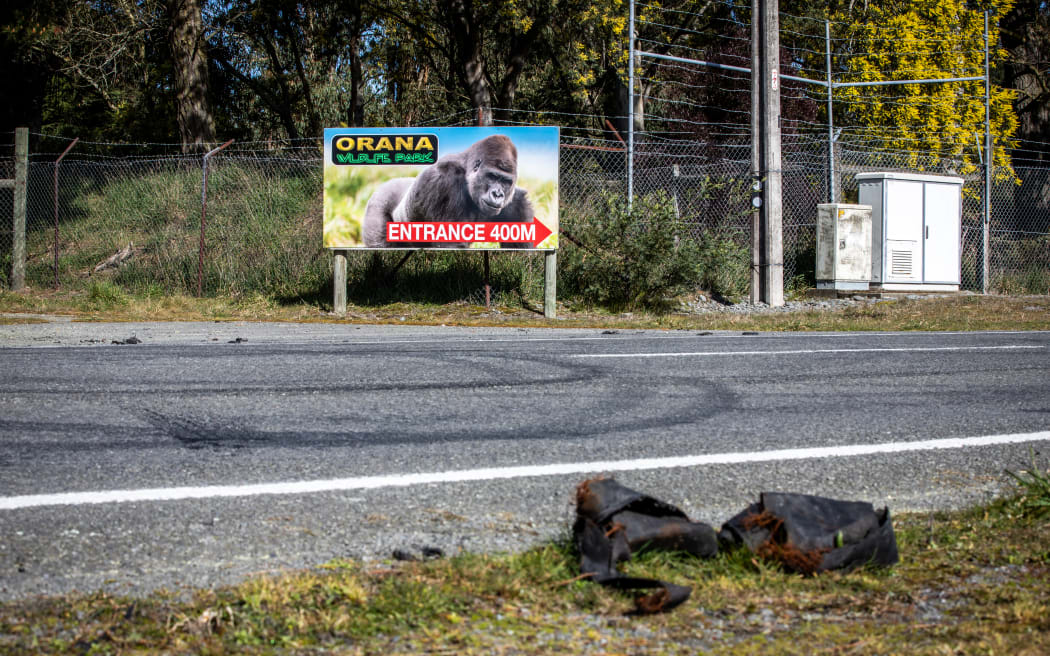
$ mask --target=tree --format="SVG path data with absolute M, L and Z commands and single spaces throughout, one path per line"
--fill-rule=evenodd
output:
M 1018 4 L 1002 18 L 1001 25 L 1003 46 L 1008 55 L 999 67 L 1002 85 L 1017 92 L 1015 106 L 1019 121 L 1018 135 L 1023 141 L 1022 145 L 1028 157 L 1034 157 L 1040 160 L 1050 160 L 1050 5 L 1044 0 L 1018 0 Z
M 346 113 L 346 123 L 353 127 L 361 127 L 365 125 L 365 103 L 363 90 L 364 78 L 362 63 L 362 36 L 365 29 L 366 18 L 364 9 L 361 0 L 348 0 L 344 5 L 348 35 L 347 49 L 350 60 L 350 95 Z
M 831 15 L 836 46 L 834 76 L 835 81 L 864 82 L 982 76 L 984 72 L 984 15 L 961 0 L 925 0 L 921 2 L 904 0 L 888 3 L 871 3 L 838 9 Z M 872 87 L 851 87 L 835 90 L 835 122 L 861 140 L 866 147 L 905 153 L 910 167 L 918 169 L 947 162 L 960 175 L 976 170 L 979 156 L 976 147 L 984 131 L 984 82 L 954 82 Z M 1017 126 L 1010 90 L 993 87 L 991 97 L 991 129 L 999 144 L 993 159 L 1000 166 L 1009 166 L 1008 146 Z M 998 18 L 1011 8 L 1013 0 L 992 0 L 989 8 L 993 10 L 989 30 L 993 47 L 998 35 Z M 991 54 L 994 62 L 1001 62 L 1007 53 L 994 49 Z
M 207 69 L 202 44 L 203 29 L 198 0 L 99 0 L 91 2 L 50 1 L 34 3 L 31 11 L 21 16 L 23 29 L 27 29 L 26 52 L 44 69 L 48 84 L 41 122 L 60 132 L 67 131 L 82 137 L 101 136 L 112 139 L 153 141 L 170 139 L 173 127 L 178 126 L 184 150 L 200 149 L 202 142 L 215 140 L 207 96 Z
M 999 68 L 1003 86 L 1016 91 L 1015 108 L 1018 114 L 1020 143 L 1014 157 L 1021 182 L 1020 187 L 1014 190 L 1014 201 L 1017 206 L 1031 208 L 1029 212 L 1007 228 L 1032 233 L 1046 233 L 1050 225 L 1050 180 L 1041 172 L 1020 170 L 1020 166 L 1039 166 L 1050 160 L 1050 8 L 1044 0 L 1019 0 L 1018 5 L 1002 19 L 1003 45 L 1009 55 Z
M 226 102 L 259 138 L 272 138 L 276 129 L 292 140 L 310 136 L 319 136 L 325 125 L 363 123 L 367 93 L 362 62 L 365 35 L 371 25 L 370 5 L 359 0 L 324 0 L 303 4 L 293 0 L 233 0 L 217 8 L 212 18 L 211 54 L 228 88 Z
M 59 3 L 59 13 L 35 41 L 34 46 L 54 63 L 54 72 L 66 76 L 75 87 L 91 89 L 116 114 L 133 102 L 139 93 L 151 91 L 141 85 L 150 77 L 148 69 L 157 62 L 150 51 L 155 42 L 163 43 L 160 5 L 154 0 L 101 0 L 97 2 L 79 2 Z
M 666 131 L 713 143 L 740 146 L 740 139 L 748 139 L 751 105 L 751 78 L 750 73 L 643 57 L 636 67 L 640 81 L 638 95 L 657 111 L 650 110 L 650 119 L 647 124 L 635 124 L 651 133 Z M 653 8 L 647 8 L 641 19 L 640 48 L 648 52 L 701 60 L 714 64 L 748 69 L 751 65 L 751 10 L 718 3 L 694 3 L 655 13 Z M 785 120 L 782 128 L 785 134 L 798 131 L 799 125 L 812 123 L 817 118 L 818 104 L 807 92 L 804 83 L 783 80 L 781 99 L 781 115 Z M 794 68 L 792 32 L 782 28 L 780 56 L 782 69 L 786 72 Z M 646 111 L 646 106 L 638 102 L 635 113 Z M 737 134 L 737 139 L 725 139 L 727 131 Z M 677 26 L 669 25 L 679 16 Z
M 166 0 L 167 17 L 170 25 L 168 33 L 173 65 L 178 125 L 184 152 L 207 150 L 206 144 L 215 141 L 215 127 L 208 96 L 208 68 L 203 24 L 199 0 Z
M 46 54 L 34 45 L 54 22 L 56 10 L 49 3 L 30 0 L 12 0 L 0 6 L 0 61 L 5 62 L 5 74 L 0 81 L 0 96 L 10 100 L 0 104 L 0 129 L 7 131 L 16 126 L 27 126 L 36 131 L 41 131 L 43 113 L 51 65 Z
M 428 0 L 407 0 L 387 3 L 379 12 L 386 18 L 384 29 L 409 31 L 419 44 L 417 51 L 430 65 L 430 70 L 443 77 L 446 89 L 458 91 L 458 97 L 467 101 L 481 124 L 492 124 L 494 108 L 513 108 L 523 74 L 529 66 L 548 58 L 550 53 L 538 52 L 537 47 L 548 30 L 566 26 L 583 7 L 583 0 L 455 0 L 445 3 Z

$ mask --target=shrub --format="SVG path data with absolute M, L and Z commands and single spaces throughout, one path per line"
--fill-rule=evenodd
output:
M 670 199 L 662 193 L 638 198 L 630 209 L 622 196 L 608 194 L 594 198 L 600 210 L 562 219 L 562 247 L 559 265 L 561 288 L 568 295 L 612 309 L 665 308 L 673 296 L 700 284 L 701 276 L 701 249 L 676 216 Z

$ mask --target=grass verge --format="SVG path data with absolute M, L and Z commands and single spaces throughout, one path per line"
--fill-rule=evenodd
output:
M 626 617 L 632 601 L 623 595 L 577 579 L 577 562 L 568 543 L 551 544 L 515 555 L 462 555 L 426 562 L 368 564 L 337 560 L 314 570 L 253 578 L 239 585 L 178 596 L 162 592 L 141 600 L 99 594 L 44 598 L 0 605 L 0 654 L 137 653 L 417 654 L 694 653 L 731 654 L 1047 654 L 1050 646 L 1050 519 L 1032 510 L 1031 497 L 1047 498 L 1040 483 L 1025 482 L 1020 496 L 961 512 L 899 516 L 895 521 L 902 563 L 890 569 L 826 574 L 810 578 L 786 574 L 740 550 L 706 560 L 652 553 L 628 563 L 627 572 L 695 586 L 692 598 L 670 614 L 645 617 Z
M 75 320 L 98 321 L 232 320 L 420 324 L 526 327 L 634 328 L 699 330 L 822 331 L 888 331 L 1050 330 L 1050 296 L 1013 297 L 968 295 L 921 298 L 888 298 L 876 303 L 835 309 L 813 309 L 793 312 L 737 313 L 642 312 L 614 313 L 578 305 L 559 305 L 557 320 L 544 319 L 541 308 L 527 305 L 494 304 L 490 309 L 467 303 L 413 303 L 349 304 L 347 317 L 331 315 L 331 306 L 303 300 L 282 301 L 261 294 L 232 297 L 196 297 L 155 293 L 131 294 L 103 280 L 83 290 L 67 291 L 32 289 L 21 292 L 0 291 L 0 314 L 52 314 L 72 316 Z

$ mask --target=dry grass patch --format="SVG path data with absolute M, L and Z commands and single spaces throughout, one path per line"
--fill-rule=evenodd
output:
M 598 309 L 564 305 L 558 308 L 558 319 L 547 320 L 538 307 L 495 305 L 490 308 L 461 302 L 444 304 L 396 303 L 377 305 L 349 305 L 346 317 L 333 316 L 328 306 L 304 302 L 282 302 L 261 294 L 203 298 L 155 293 L 133 295 L 108 282 L 101 281 L 79 291 L 31 290 L 17 293 L 0 291 L 0 313 L 62 314 L 84 321 L 172 321 L 215 320 L 372 323 L 376 324 L 637 329 L 759 331 L 897 331 L 1050 330 L 1050 296 L 1018 297 L 963 295 L 945 298 L 886 298 L 878 302 L 835 309 L 756 313 L 662 313 L 648 312 L 612 313 Z

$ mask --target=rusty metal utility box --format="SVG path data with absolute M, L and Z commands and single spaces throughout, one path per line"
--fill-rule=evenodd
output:
M 869 290 L 872 264 L 872 206 L 833 203 L 818 205 L 816 244 L 816 281 L 818 289 L 857 290 Z

